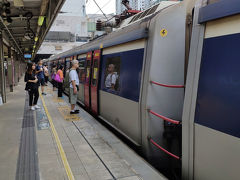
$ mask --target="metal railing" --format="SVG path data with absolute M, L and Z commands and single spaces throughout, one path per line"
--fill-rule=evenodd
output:
M 173 88 L 183 88 L 186 86 L 182 85 L 172 85 L 162 84 L 154 81 L 150 81 L 150 83 L 160 86 L 164 87 Z
M 148 112 L 164 120 L 165 121 L 169 122 L 173 124 L 180 125 L 181 123 L 181 121 L 176 120 L 166 117 L 155 112 L 149 109 L 148 108 Z M 168 151 L 155 142 L 150 136 L 148 136 L 148 140 L 156 147 L 164 152 L 170 156 L 176 159 L 180 160 L 180 157 Z M 154 84 L 162 87 L 173 88 L 183 88 L 186 86 L 182 85 L 172 85 L 162 84 L 154 81 L 150 81 L 151 84 Z
M 176 159 L 180 160 L 180 157 L 176 155 L 173 154 L 162 147 L 158 144 L 150 137 L 148 137 L 148 140 L 159 149 L 161 150 L 170 156 Z
M 157 117 L 158 117 L 166 121 L 171 123 L 175 124 L 179 125 L 177 124 L 181 124 L 181 121 L 171 119 L 161 115 L 151 110 L 148 110 L 148 112 L 156 116 Z

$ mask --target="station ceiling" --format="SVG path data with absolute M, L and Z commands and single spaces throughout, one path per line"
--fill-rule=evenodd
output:
M 12 46 L 17 50 L 19 54 L 30 53 L 32 54 L 34 58 L 45 37 L 53 22 L 65 1 L 66 0 L 0 0 L 0 24 L 1 30 L 5 31 L 5 32 L 10 40 Z

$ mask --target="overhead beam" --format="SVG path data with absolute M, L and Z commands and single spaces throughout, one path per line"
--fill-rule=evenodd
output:
M 14 29 L 26 29 L 28 27 L 24 26 L 17 26 L 15 27 L 8 27 L 9 30 Z M 5 27 L 4 29 L 6 29 Z
M 28 18 L 26 17 L 14 16 L 10 16 L 12 20 L 21 19 L 22 20 L 26 20 Z M 38 19 L 38 16 L 33 16 L 31 19 L 31 20 L 36 19 Z M 5 20 L 8 18 L 3 18 Z
M 0 20 L 3 25 L 10 36 L 14 42 L 16 46 L 17 47 L 21 54 L 23 54 L 23 53 L 19 46 L 18 45 L 18 44 L 13 36 L 11 32 L 4 23 L 4 21 L 0 15 Z

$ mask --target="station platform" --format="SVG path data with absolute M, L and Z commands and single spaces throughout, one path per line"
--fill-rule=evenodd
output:
M 70 109 L 67 95 L 62 98 L 57 98 L 57 92 L 52 90 L 50 84 L 45 88 L 47 95 L 39 98 L 38 104 L 41 108 L 35 111 L 30 110 L 28 104 L 28 95 L 24 90 L 25 84 L 22 79 L 14 92 L 7 94 L 8 102 L 0 107 L 0 169 L 1 179 L 8 180 L 14 179 L 19 180 L 101 180 L 162 180 L 167 179 L 162 175 L 112 133 L 89 114 L 79 106 L 80 114 L 76 115 L 69 115 Z

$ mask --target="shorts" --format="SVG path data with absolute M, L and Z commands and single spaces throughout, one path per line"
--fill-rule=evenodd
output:
M 72 103 L 72 105 L 77 103 L 77 94 L 74 94 L 74 92 L 73 88 L 70 88 L 70 93 L 69 100 L 71 105 Z
M 43 78 L 38 80 L 40 85 L 43 86 L 45 85 L 45 79 Z

